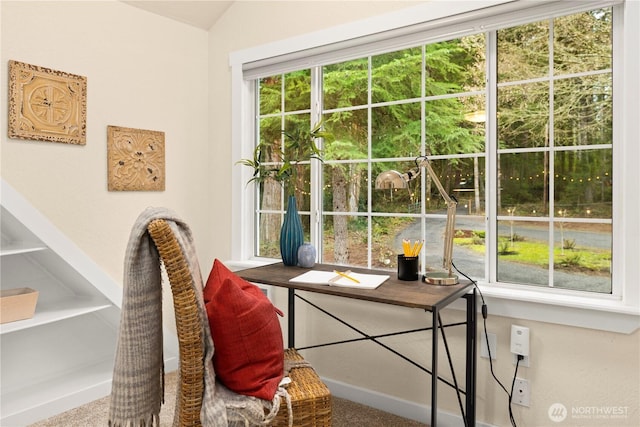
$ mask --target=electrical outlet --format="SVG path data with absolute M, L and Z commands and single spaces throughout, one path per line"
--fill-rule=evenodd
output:
M 524 356 L 529 356 L 529 328 L 524 327 L 516 325 L 512 325 L 511 330 L 511 342 L 510 349 L 512 353 L 517 354 Z
M 490 349 L 491 359 L 496 360 L 497 358 L 497 338 L 496 334 L 492 333 L 487 333 L 487 336 L 481 333 L 481 357 L 489 359 L 489 354 L 488 350 Z M 489 346 L 487 349 L 487 337 L 489 342 Z
M 514 366 L 517 365 L 520 367 L 524 367 L 529 368 L 530 366 L 530 356 L 521 356 L 524 358 L 518 363 L 518 355 L 516 354 L 512 354 L 512 361 Z
M 530 406 L 530 394 L 529 381 L 525 379 L 517 378 L 514 383 L 513 394 L 511 399 L 512 403 L 523 406 L 528 407 Z

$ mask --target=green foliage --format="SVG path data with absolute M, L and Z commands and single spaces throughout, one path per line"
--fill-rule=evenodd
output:
M 565 239 L 563 243 L 563 249 L 566 249 L 570 250 L 575 249 L 576 245 L 576 243 L 575 239 Z
M 498 244 L 498 253 L 501 255 L 506 255 L 517 254 L 518 252 L 513 249 L 513 247 L 512 242 L 508 239 L 499 239 Z
M 324 183 L 327 187 L 323 203 L 328 210 L 340 194 L 333 185 L 334 171 L 340 179 L 343 199 L 345 186 L 356 200 L 358 211 L 408 212 L 424 189 L 431 199 L 425 208 L 429 213 L 440 209 L 441 200 L 432 186 L 423 189 L 418 181 L 410 182 L 409 191 L 369 191 L 370 180 L 383 170 L 393 169 L 404 172 L 410 161 L 383 162 L 377 159 L 411 158 L 421 154 L 457 156 L 432 163 L 446 190 L 471 187 L 460 185 L 465 178 L 470 184 L 469 171 L 479 179 L 480 205 L 486 191 L 484 178 L 485 160 L 456 157 L 460 154 L 485 153 L 485 123 L 472 123 L 466 116 L 485 109 L 485 96 L 476 94 L 485 89 L 485 35 L 479 34 L 323 66 L 324 129 L 336 139 L 325 139 L 323 154 L 318 152 L 313 138 L 309 141 L 311 71 L 302 70 L 260 80 L 260 142 L 252 159 L 243 159 L 241 163 L 254 169 L 253 181 L 261 183 L 272 179 L 291 191 L 302 185 L 299 170 L 308 171 L 309 159 L 322 157 L 325 161 Z M 502 29 L 497 32 L 498 54 L 498 83 L 502 83 L 497 90 L 497 135 L 499 148 L 513 151 L 497 155 L 497 170 L 498 212 L 505 215 L 503 206 L 518 207 L 519 215 L 547 217 L 551 200 L 570 217 L 611 218 L 612 202 L 612 142 L 612 50 L 611 7 Z M 521 241 L 515 234 L 512 239 L 499 239 L 499 248 L 504 259 L 539 265 L 548 263 L 548 247 L 541 243 Z M 571 256 L 555 255 L 558 266 L 599 270 L 609 266 L 606 257 L 593 248 L 580 250 L 565 241 Z M 476 250 L 485 250 L 485 232 L 455 239 Z M 355 232 L 366 244 L 365 222 L 349 217 L 349 240 Z M 387 236 L 390 228 L 375 221 L 374 237 Z M 548 76 L 550 65 L 556 78 L 551 87 Z M 548 148 L 580 146 L 578 150 Z M 554 36 L 551 47 L 549 41 L 551 24 Z M 474 168 L 473 159 L 480 162 L 479 168 Z M 349 160 L 349 163 L 337 163 L 333 160 Z M 537 79 L 533 82 L 517 83 L 528 79 Z M 593 149 L 584 149 L 589 145 L 598 145 Z
M 260 184 L 268 180 L 273 180 L 283 186 L 287 183 L 292 183 L 288 187 L 291 195 L 295 191 L 297 183 L 297 170 L 300 163 L 314 158 L 322 161 L 322 152 L 315 143 L 317 138 L 331 139 L 331 133 L 322 130 L 322 121 L 309 131 L 305 131 L 299 128 L 287 131 L 281 131 L 285 139 L 284 149 L 281 149 L 280 141 L 270 142 L 263 141 L 255 147 L 253 158 L 249 159 L 241 159 L 237 163 L 254 169 L 254 174 L 248 183 L 254 182 Z

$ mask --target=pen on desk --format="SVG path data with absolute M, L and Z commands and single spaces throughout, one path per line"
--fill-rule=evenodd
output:
M 356 283 L 360 283 L 360 281 L 348 275 L 349 272 L 350 274 L 350 271 L 344 272 L 345 273 L 335 270 L 334 269 L 334 273 L 338 274 L 338 275 L 348 279 Z

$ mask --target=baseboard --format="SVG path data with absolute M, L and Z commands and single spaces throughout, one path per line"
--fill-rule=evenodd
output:
M 333 396 L 338 397 L 379 409 L 386 412 L 427 424 L 430 423 L 431 413 L 431 408 L 427 405 L 409 401 L 389 395 L 355 386 L 328 378 L 322 378 L 322 380 L 329 388 Z M 458 427 L 464 424 L 462 416 L 443 411 L 438 411 L 438 426 L 445 427 Z M 476 422 L 476 427 L 496 427 L 492 425 L 480 422 Z

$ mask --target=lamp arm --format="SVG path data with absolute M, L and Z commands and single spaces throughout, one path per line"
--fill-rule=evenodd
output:
M 449 196 L 444 189 L 440 181 L 434 171 L 427 156 L 423 156 L 416 158 L 415 162 L 418 167 L 425 167 L 428 174 L 437 187 L 439 192 L 447 204 L 447 214 L 444 237 L 443 262 L 443 266 L 448 272 L 449 276 L 452 276 L 452 264 L 453 240 L 455 229 L 455 218 L 457 206 L 457 201 Z
M 446 192 L 440 181 L 434 171 L 427 156 L 423 156 L 416 158 L 415 162 L 417 166 L 422 167 L 426 167 L 428 174 L 437 187 L 439 192 L 448 205 L 451 203 L 456 203 Z

